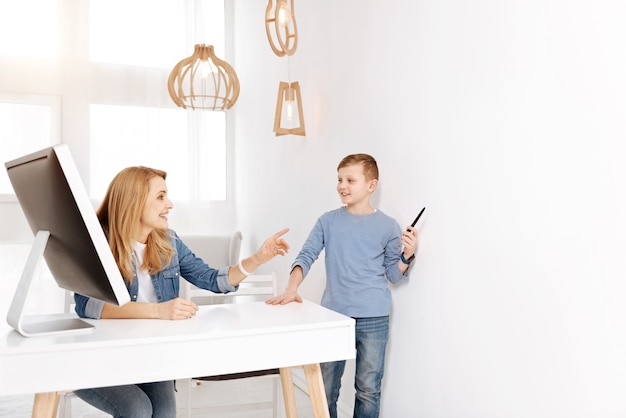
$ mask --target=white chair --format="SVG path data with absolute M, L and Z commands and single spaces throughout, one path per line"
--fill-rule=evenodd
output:
M 217 269 L 227 266 L 237 264 L 239 260 L 240 251 L 242 239 L 242 233 L 238 231 L 229 236 L 207 235 L 181 235 L 180 238 L 193 252 L 210 266 Z M 207 294 L 205 292 L 185 280 L 181 277 L 180 286 L 180 297 L 187 299 L 191 299 L 196 294 Z

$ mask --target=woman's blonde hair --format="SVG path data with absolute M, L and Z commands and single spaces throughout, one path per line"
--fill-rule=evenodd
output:
M 103 200 L 96 213 L 101 224 L 108 238 L 108 242 L 120 271 L 125 280 L 128 284 L 136 274 L 133 265 L 133 246 L 134 238 L 140 227 L 140 219 L 149 193 L 149 181 L 156 176 L 166 179 L 166 172 L 159 170 L 141 166 L 128 167 L 117 174 L 110 184 Z M 145 269 L 151 274 L 158 272 L 169 264 L 174 254 L 174 250 L 168 239 L 168 231 L 155 229 L 149 234 L 141 268 Z

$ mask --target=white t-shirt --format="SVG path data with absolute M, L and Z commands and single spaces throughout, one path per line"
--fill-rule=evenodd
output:
M 156 303 L 157 299 L 151 279 L 151 278 L 147 270 L 139 268 L 142 264 L 146 245 L 138 242 L 134 242 L 133 246 L 135 257 L 137 271 L 136 272 L 138 283 L 138 289 L 137 302 L 147 302 Z

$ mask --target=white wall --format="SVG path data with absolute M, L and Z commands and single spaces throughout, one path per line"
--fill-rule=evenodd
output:
M 625 4 L 619 1 L 501 0 L 465 2 L 458 0 L 376 2 L 372 0 L 295 0 L 301 42 L 293 58 L 275 58 L 267 44 L 263 24 L 266 1 L 233 1 L 237 27 L 234 64 L 242 84 L 240 99 L 231 113 L 235 120 L 237 214 L 221 207 L 172 220 L 179 230 L 204 222 L 217 230 L 237 223 L 245 235 L 246 255 L 272 233 L 288 225 L 292 253 L 264 268 L 277 270 L 285 282 L 289 266 L 319 214 L 341 205 L 335 193 L 336 163 L 349 152 L 369 152 L 379 160 L 382 181 L 374 199 L 378 207 L 406 225 L 423 205 L 427 208 L 420 227 L 420 253 L 409 280 L 393 288 L 394 306 L 382 409 L 383 418 L 434 417 L 622 417 L 626 415 L 626 310 L 623 305 L 626 234 L 623 157 L 626 128 L 626 87 Z M 308 136 L 275 138 L 271 132 L 278 82 L 288 80 L 301 82 Z M 20 239 L 27 231 L 23 218 L 11 205 L 0 205 L 3 238 Z M 320 259 L 301 288 L 303 296 L 318 302 L 323 287 L 324 269 Z M 348 383 L 344 389 L 344 403 L 351 403 Z
M 626 232 L 623 164 L 626 111 L 626 4 L 619 1 L 512 0 L 439 1 L 295 0 L 300 42 L 295 56 L 281 59 L 272 54 L 264 33 L 263 18 L 267 1 L 235 1 L 236 37 L 235 66 L 243 87 L 235 110 L 236 130 L 238 216 L 250 250 L 273 232 L 288 225 L 292 253 L 272 265 L 286 281 L 289 266 L 319 214 L 341 205 L 335 193 L 336 164 L 347 153 L 368 152 L 377 157 L 382 175 L 375 203 L 405 226 L 422 206 L 428 207 L 420 227 L 420 253 L 409 280 L 393 288 L 394 303 L 382 408 L 382 417 L 622 417 L 626 415 L 626 311 L 624 307 Z M 287 81 L 287 73 L 302 85 L 307 137 L 275 137 L 271 133 L 278 81 Z M 321 259 L 302 286 L 302 295 L 318 302 L 323 286 L 324 268 Z

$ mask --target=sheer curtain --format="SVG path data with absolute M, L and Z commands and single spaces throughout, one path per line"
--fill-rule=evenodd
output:
M 176 108 L 167 91 L 167 79 L 172 68 L 180 60 L 192 54 L 194 43 L 213 44 L 219 57 L 225 57 L 225 39 L 226 17 L 222 0 L 88 0 L 22 0 L 0 3 L 0 36 L 11 41 L 0 44 L 0 113 L 0 120 L 12 122 L 12 127 L 0 132 L 1 162 L 57 142 L 63 142 L 69 145 L 86 187 L 94 201 L 99 201 L 109 181 L 122 168 L 129 165 L 147 165 L 168 171 L 168 186 L 177 207 L 171 219 L 180 219 L 183 229 L 192 228 L 197 231 L 234 227 L 232 189 L 227 180 L 232 168 L 232 147 L 227 142 L 227 115 L 222 112 L 196 112 Z M 32 124 L 41 128 L 35 132 L 11 115 L 17 105 L 32 105 L 42 100 L 51 102 L 46 104 L 50 121 L 33 117 Z M 1 201 L 12 202 L 6 179 Z M 206 220 L 213 215 L 223 219 L 219 222 Z M 5 134 L 16 130 L 20 131 L 20 135 Z M 187 219 L 196 219 L 189 225 Z

